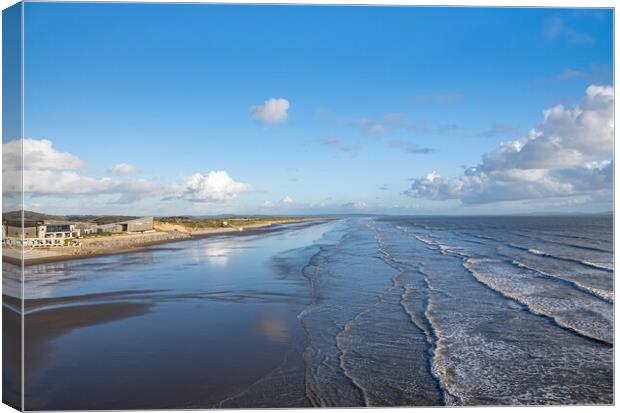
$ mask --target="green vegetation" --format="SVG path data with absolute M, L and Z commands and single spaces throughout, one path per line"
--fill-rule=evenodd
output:
M 184 227 L 189 231 L 196 231 L 209 229 L 228 228 L 238 228 L 262 224 L 298 222 L 308 220 L 317 219 L 315 218 L 300 218 L 269 216 L 241 216 L 237 215 L 228 217 L 223 215 L 210 217 L 206 216 L 181 216 L 157 217 L 155 223 L 179 225 Z M 86 222 L 95 223 L 100 225 L 125 221 L 137 218 L 136 216 L 94 215 L 52 215 L 29 211 L 23 211 L 24 216 L 26 220 L 44 221 L 77 222 Z M 8 220 L 21 220 L 22 211 L 11 211 L 3 214 L 3 219 Z M 107 232 L 101 232 L 92 234 L 82 234 L 83 238 L 112 236 L 118 234 Z
M 202 229 L 207 228 L 222 228 L 231 226 L 230 221 L 223 219 L 200 219 L 185 217 L 171 217 L 169 218 L 164 218 L 158 219 L 159 222 L 164 223 L 170 224 L 181 225 L 189 229 L 194 230 Z
M 220 218 L 216 219 L 208 218 L 182 217 L 164 217 L 157 220 L 160 223 L 179 225 L 183 226 L 189 230 L 195 230 L 217 228 L 236 228 L 259 224 L 294 222 L 301 220 L 298 218 L 259 217 L 246 217 L 241 218 L 237 217 L 233 218 Z

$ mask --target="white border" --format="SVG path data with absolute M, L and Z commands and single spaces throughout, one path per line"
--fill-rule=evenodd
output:
M 608 8 L 616 6 L 612 0 L 523 0 L 517 1 L 511 0 L 505 3 L 491 0 L 458 1 L 450 0 L 433 1 L 403 0 L 374 1 L 364 0 L 298 0 L 278 1 L 244 0 L 195 1 L 171 0 L 127 1 L 111 0 L 99 2 L 120 3 L 193 3 L 266 4 L 341 5 L 374 5 L 378 6 L 395 5 L 414 6 L 418 5 L 431 6 L 470 6 L 493 7 L 595 7 Z M 502 408 L 492 407 L 493 411 L 528 412 L 539 410 L 551 413 L 557 412 L 570 413 L 577 413 L 594 411 L 611 412 L 614 406 L 550 406 L 548 407 L 508 407 Z M 618 401 L 618 369 L 614 365 L 614 399 Z M 438 409 L 439 408 L 397 408 L 397 411 L 425 412 Z M 614 30 L 614 80 L 618 72 L 615 56 L 615 47 L 618 43 L 618 33 Z M 614 245 L 618 245 L 620 237 L 618 230 L 618 222 L 614 219 Z M 480 407 L 466 407 L 467 412 L 490 412 L 490 408 Z M 617 190 L 616 172 L 614 167 L 614 206 L 618 201 L 620 196 Z M 359 411 L 359 409 L 321 409 L 321 412 L 338 412 Z M 0 0 L 2 10 L 18 2 L 13 0 Z M 15 410 L 3 404 L 0 407 L 0 413 L 14 412 Z M 394 411 L 394 408 L 376 408 L 372 412 L 387 412 Z M 619 148 L 614 146 L 614 159 L 618 159 Z M 618 343 L 618 330 L 616 325 L 615 330 L 615 342 Z M 78 0 L 63 0 L 58 2 L 85 2 Z M 166 412 L 187 412 L 183 410 L 166 410 Z M 277 409 L 285 412 L 296 411 L 292 409 Z M 1 49 L 1 18 L 0 20 L 0 51 Z M 29 2 L 41 2 L 41 0 L 25 0 Z M 617 20 L 614 11 L 614 29 Z M 234 410 L 241 412 L 246 412 L 250 410 Z M 617 106 L 614 113 L 617 115 Z M 2 91 L 0 82 L 0 95 Z M 2 114 L 0 110 L 0 123 Z M 0 169 L 2 163 L 0 158 Z

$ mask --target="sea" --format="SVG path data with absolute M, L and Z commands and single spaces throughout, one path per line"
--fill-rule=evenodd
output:
M 613 403 L 614 325 L 613 215 L 577 215 L 571 216 L 409 217 L 359 216 L 314 223 L 289 224 L 235 235 L 222 235 L 155 246 L 146 251 L 29 266 L 25 267 L 25 407 L 30 410 L 370 406 L 584 405 Z M 19 268 L 3 262 L 4 295 L 19 292 Z M 5 300 L 3 314 L 16 310 Z

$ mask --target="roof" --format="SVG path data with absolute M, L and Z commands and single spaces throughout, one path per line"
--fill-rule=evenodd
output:
M 146 216 L 148 217 L 143 217 L 130 220 L 118 222 L 118 224 L 126 224 L 139 221 L 149 220 L 153 220 L 153 217 L 151 216 Z
M 26 220 L 21 221 L 23 220 L 17 219 L 19 220 L 4 220 L 3 223 L 4 225 L 14 227 L 22 227 L 26 228 L 35 227 L 37 226 L 44 225 L 44 221 Z

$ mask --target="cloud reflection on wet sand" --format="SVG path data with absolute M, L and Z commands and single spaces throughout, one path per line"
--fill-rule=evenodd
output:
M 252 326 L 252 330 L 272 341 L 283 342 L 289 340 L 289 332 L 286 324 L 284 320 L 274 313 L 261 313 Z

